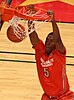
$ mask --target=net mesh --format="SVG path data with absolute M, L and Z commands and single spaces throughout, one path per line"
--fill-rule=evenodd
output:
M 53 16 L 48 16 L 47 13 L 47 11 L 43 9 L 39 8 L 34 8 L 34 7 L 32 4 L 30 7 L 26 6 L 28 7 L 16 8 L 16 11 L 14 17 L 10 20 L 9 21 L 9 25 L 11 25 L 13 27 L 14 31 L 14 33 L 17 37 L 22 39 L 23 37 L 23 39 L 29 35 L 30 33 L 39 28 L 40 28 L 40 25 L 44 22 L 51 21 L 52 17 Z M 22 28 L 19 27 L 19 23 L 20 24 L 24 26 L 25 27 L 25 31 L 23 32 Z M 32 21 L 32 23 L 28 28 L 28 22 L 31 21 Z M 22 20 L 24 20 L 24 23 L 22 24 Z M 37 21 L 39 21 L 41 22 L 37 24 Z M 35 26 L 35 27 L 32 26 L 36 25 Z M 21 33 L 21 34 L 18 33 L 22 32 Z

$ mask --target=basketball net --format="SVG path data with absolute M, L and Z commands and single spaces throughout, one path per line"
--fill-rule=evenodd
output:
M 47 15 L 47 11 L 41 8 L 36 8 L 32 5 L 28 6 L 24 7 L 23 6 L 20 10 L 19 7 L 16 9 L 15 14 L 11 20 L 9 20 L 9 25 L 11 25 L 12 26 L 14 30 L 14 34 L 19 38 L 20 34 L 19 35 L 20 31 L 22 33 L 21 38 L 25 39 L 24 38 L 26 37 L 35 30 L 41 27 L 39 26 L 44 22 L 51 21 L 51 20 L 53 16 L 52 15 L 50 16 Z M 19 26 L 19 24 L 23 25 L 25 27 L 25 31 L 23 33 L 23 31 Z M 29 28 L 28 25 L 28 21 L 32 21 L 33 22 L 30 26 Z M 34 24 L 37 24 L 34 28 L 33 26 Z M 24 24 L 22 24 L 22 22 L 24 19 Z M 39 20 L 39 23 L 38 24 L 37 23 Z M 31 31 L 28 31 L 29 30 Z

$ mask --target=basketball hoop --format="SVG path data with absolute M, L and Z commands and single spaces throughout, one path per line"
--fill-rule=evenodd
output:
M 47 11 L 47 10 L 40 8 L 36 7 L 30 8 L 32 6 L 34 5 L 32 5 L 29 7 L 30 6 L 22 6 L 24 7 L 18 6 L 15 11 L 15 15 L 21 18 L 28 20 L 35 20 L 46 21 L 44 20 L 50 21 L 52 18 L 52 16 L 48 16 Z
M 19 6 L 15 9 L 9 7 L 5 7 L 7 6 L 1 8 L 3 9 L 2 12 L 3 10 L 2 17 L 4 21 L 8 21 L 11 26 L 12 26 L 14 30 L 14 34 L 16 35 L 17 31 L 19 35 L 19 31 L 20 29 L 24 37 L 25 36 L 26 36 L 30 34 L 30 33 L 36 29 L 36 28 L 31 30 L 29 33 L 28 30 L 29 30 L 27 25 L 29 20 L 32 20 L 34 24 L 35 23 L 38 21 L 41 21 L 37 26 L 38 29 L 40 27 L 40 23 L 41 25 L 43 21 L 44 22 L 51 21 L 51 20 L 53 16 L 54 15 L 49 16 L 47 13 L 47 10 L 40 8 L 36 7 L 33 5 L 30 5 L 26 6 L 22 6 L 24 7 Z M 19 26 L 20 23 L 23 18 L 24 22 L 25 31 L 23 33 Z

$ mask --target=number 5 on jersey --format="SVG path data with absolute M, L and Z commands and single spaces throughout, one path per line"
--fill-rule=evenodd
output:
M 47 77 L 49 77 L 49 73 L 48 68 L 44 68 L 44 75 Z

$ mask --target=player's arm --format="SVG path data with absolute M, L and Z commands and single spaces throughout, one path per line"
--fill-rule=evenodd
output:
M 2 19 L 2 13 L 0 9 L 0 31 L 2 27 L 4 22 Z M 8 5 L 10 5 L 12 1 L 13 0 L 7 0 L 4 2 Z
M 28 21 L 28 32 L 30 32 L 32 33 L 29 34 L 29 35 L 31 43 L 34 47 L 38 44 L 39 40 L 37 33 L 35 30 L 35 25 L 33 22 L 34 21 Z M 32 29 L 33 30 L 35 31 L 33 31 L 31 32 Z
M 58 25 L 57 25 L 54 17 L 54 13 L 51 11 L 49 11 L 49 15 L 52 14 L 53 14 L 53 17 L 51 22 L 52 24 L 53 32 L 54 40 L 56 44 L 56 48 L 60 53 L 64 54 L 65 52 L 65 48 L 63 42 L 62 42 L 59 30 Z

